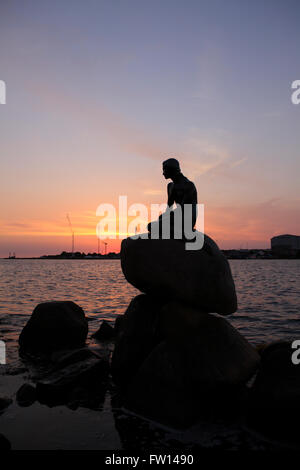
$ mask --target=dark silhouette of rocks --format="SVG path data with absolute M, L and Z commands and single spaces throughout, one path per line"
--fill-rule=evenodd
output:
M 97 409 L 102 406 L 107 388 L 107 382 L 109 371 L 109 352 L 105 350 L 98 354 L 88 347 L 84 347 L 88 331 L 88 322 L 83 310 L 73 302 L 65 301 L 40 303 L 34 310 L 31 317 L 23 329 L 19 338 L 20 352 L 26 356 L 28 364 L 35 387 L 25 383 L 18 391 L 16 396 L 19 406 L 30 406 L 36 400 L 41 403 L 49 406 L 66 405 L 75 410 L 79 406 L 91 407 Z
M 114 335 L 115 334 L 114 329 L 108 322 L 104 321 L 103 321 L 100 327 L 92 336 L 92 338 L 94 338 L 99 341 L 103 341 L 101 340 L 108 341 L 112 339 L 113 339 Z
M 118 336 L 122 329 L 122 326 L 125 320 L 125 316 L 123 315 L 118 315 L 115 320 L 114 327 L 114 335 L 115 337 Z
M 0 414 L 9 406 L 11 405 L 12 401 L 10 398 L 6 397 L 0 397 Z
M 26 383 L 21 386 L 17 392 L 16 396 L 16 400 L 19 406 L 26 407 L 31 406 L 36 400 L 36 389 L 30 384 Z
M 6 451 L 11 450 L 11 444 L 9 440 L 2 434 L 0 434 L 0 450 L 2 451 Z
M 70 301 L 58 301 L 54 302 L 47 302 L 39 304 L 34 310 L 30 318 L 20 334 L 19 343 L 21 352 L 34 354 L 45 353 L 50 353 L 57 350 L 80 347 L 84 345 L 88 331 L 88 323 L 82 308 Z
M 234 313 L 237 308 L 237 300 L 234 283 L 228 261 L 211 238 L 205 235 L 203 248 L 199 250 L 186 250 L 184 241 L 180 240 L 128 238 L 122 241 L 121 250 L 121 264 L 126 280 L 141 291 L 156 296 L 160 296 L 165 299 L 176 299 L 196 307 L 205 312 L 211 312 L 225 315 Z
M 128 282 L 145 294 L 134 297 L 122 318 L 118 318 L 115 327 L 116 339 L 111 368 L 114 380 L 120 386 L 125 406 L 144 416 L 181 428 L 189 426 L 199 419 L 217 410 L 223 412 L 229 410 L 233 415 L 247 394 L 245 383 L 254 375 L 260 360 L 259 353 L 224 319 L 210 314 L 215 313 L 226 315 L 234 313 L 237 308 L 237 297 L 229 263 L 214 241 L 209 237 L 194 231 L 196 237 L 203 238 L 203 246 L 187 250 L 186 239 L 156 239 L 143 236 L 123 240 L 121 247 L 121 264 L 124 275 Z M 164 168 L 164 176 L 174 181 L 168 190 L 168 207 L 175 202 L 180 205 L 185 203 L 196 204 L 197 194 L 193 184 L 182 175 L 177 160 L 172 159 L 175 168 Z M 154 221 L 147 227 L 151 232 Z
M 124 315 L 117 318 L 116 323 L 116 341 L 111 366 L 112 374 L 115 380 L 119 385 L 123 386 L 127 384 L 137 372 L 143 362 L 162 338 L 162 333 L 160 330 L 160 318 L 159 314 L 162 304 L 159 300 L 145 294 L 141 294 L 132 299 Z
M 33 404 L 35 400 L 50 407 L 61 405 L 66 405 L 74 410 L 79 406 L 96 409 L 102 408 L 107 388 L 109 369 L 109 351 L 103 350 L 97 352 L 87 347 L 83 348 L 68 350 L 59 350 L 43 356 L 37 361 L 35 355 L 32 361 L 28 361 L 32 356 L 26 357 L 28 363 L 31 380 L 33 381 L 34 385 L 26 383 L 21 386 L 16 395 L 16 400 L 19 406 L 29 406 Z
M 255 381 L 251 390 L 247 419 L 247 424 L 272 438 L 300 443 L 299 432 L 300 410 L 300 370 L 299 365 L 294 365 L 291 359 L 293 351 L 290 342 L 282 341 L 272 343 L 268 345 L 260 350 L 261 358 L 261 364 Z
M 106 388 L 106 383 L 109 371 L 109 365 L 108 360 L 99 356 L 87 348 L 85 353 L 80 349 L 80 353 L 64 355 L 56 364 L 51 371 L 37 380 L 36 387 L 37 398 L 39 402 L 51 406 L 72 403 L 73 408 L 80 405 L 89 407 L 89 403 L 95 403 L 103 402 Z
M 77 362 L 86 360 L 91 358 L 100 357 L 93 351 L 87 347 L 82 348 L 73 350 L 62 350 L 52 353 L 51 358 L 51 362 L 52 370 L 54 371 L 73 364 Z
M 140 414 L 177 427 L 186 427 L 208 414 L 220 409 L 234 411 L 238 406 L 243 387 L 256 370 L 260 359 L 258 354 L 242 335 L 223 318 L 204 313 L 182 303 L 175 301 L 166 304 L 148 295 L 140 295 L 133 299 L 126 312 L 117 337 L 112 362 L 112 375 L 117 384 L 121 385 L 125 406 Z
M 187 311 L 183 305 L 171 303 L 162 309 L 161 315 L 165 316 L 166 332 L 166 339 L 157 345 L 142 365 L 127 391 L 128 405 L 137 412 L 141 412 L 164 423 L 170 423 L 175 426 L 184 427 L 191 425 L 198 419 L 212 415 L 215 411 L 230 408 L 230 414 L 235 413 L 235 408 L 238 402 L 237 397 L 241 392 L 241 388 L 254 373 L 259 363 L 259 357 L 255 350 L 225 319 L 207 314 L 202 315 L 194 309 Z

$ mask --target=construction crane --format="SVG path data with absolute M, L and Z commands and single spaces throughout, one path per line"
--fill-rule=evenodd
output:
M 72 256 L 74 253 L 74 233 L 73 229 L 69 215 L 68 213 L 66 216 L 68 221 L 70 230 L 72 235 Z
M 103 242 L 102 240 L 102 242 L 105 246 L 105 256 L 107 253 L 107 247 L 108 243 L 107 242 Z
M 105 246 L 105 254 L 107 254 L 107 247 L 108 243 L 106 242 L 101 241 L 98 237 L 98 251 L 97 249 L 98 255 L 102 254 L 100 252 L 100 243 L 103 243 Z

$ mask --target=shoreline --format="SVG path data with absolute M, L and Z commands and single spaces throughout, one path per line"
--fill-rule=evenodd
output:
M 285 450 L 296 448 L 293 443 L 278 441 L 260 434 L 248 427 L 240 427 L 239 417 L 222 421 L 204 420 L 182 432 L 170 429 L 162 429 L 162 424 L 123 409 L 116 399 L 116 386 L 110 377 L 104 398 L 96 409 L 80 405 L 75 409 L 73 403 L 50 407 L 37 401 L 26 407 L 17 404 L 17 392 L 25 383 L 34 386 L 34 368 L 19 356 L 17 339 L 35 304 L 41 301 L 52 300 L 52 295 L 72 300 L 77 302 L 84 309 L 88 322 L 88 335 L 85 346 L 102 355 L 103 347 L 113 349 L 114 342 L 98 342 L 92 337 L 104 320 L 112 325 L 119 314 L 123 315 L 131 298 L 136 294 L 131 289 L 122 291 L 127 285 L 119 269 L 119 263 L 103 263 L 103 277 L 96 277 L 99 269 L 91 262 L 88 267 L 84 263 L 57 264 L 57 269 L 49 268 L 47 264 L 3 263 L 11 275 L 25 267 L 21 282 L 25 295 L 30 288 L 31 298 L 18 296 L 18 309 L 11 311 L 10 305 L 15 304 L 15 295 L 8 292 L 8 301 L 2 305 L 3 322 L 1 326 L 3 338 L 7 341 L 8 363 L 0 368 L 1 381 L 0 394 L 13 402 L 2 412 L 0 423 L 0 431 L 10 442 L 13 449 L 41 450 L 46 449 L 122 451 L 130 452 L 133 447 L 141 446 L 145 449 L 159 448 L 168 454 L 176 447 L 185 452 L 198 453 L 204 449 L 225 450 L 277 450 L 281 448 Z M 239 291 L 243 291 L 239 310 L 227 320 L 255 347 L 274 341 L 288 341 L 299 337 L 297 314 L 293 305 L 285 303 L 287 299 L 291 300 L 291 294 L 285 287 L 297 287 L 289 282 L 298 271 L 296 263 L 282 263 L 282 270 L 278 269 L 278 263 L 231 263 Z M 273 304 L 272 300 L 278 301 L 277 280 L 286 291 L 280 303 Z M 261 294 L 269 291 L 267 303 L 263 308 Z M 113 270 L 113 284 L 110 277 L 105 284 L 106 275 Z M 59 277 L 60 270 L 65 272 L 66 278 L 63 282 Z M 54 288 L 47 291 L 45 297 L 39 294 L 50 286 Z M 36 291 L 35 279 L 43 282 Z M 78 291 L 77 280 L 86 287 Z M 24 430 L 30 420 L 31 425 L 26 434 Z M 117 294 L 117 302 L 110 299 Z M 287 279 L 282 277 L 282 272 L 287 273 Z M 75 272 L 79 273 L 76 278 L 71 275 Z M 270 317 L 273 310 L 275 322 Z M 285 315 L 288 309 L 289 322 Z M 249 291 L 252 301 L 249 305 Z M 95 288 L 95 278 L 99 280 Z M 260 329 L 255 328 L 260 321 Z M 117 287 L 111 291 L 112 284 Z M 19 258 L 24 259 L 42 259 L 38 258 Z M 270 281 L 265 284 L 266 276 Z M 93 286 L 93 291 L 89 290 L 89 286 Z

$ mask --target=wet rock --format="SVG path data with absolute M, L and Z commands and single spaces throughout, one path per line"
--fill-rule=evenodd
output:
M 125 325 L 126 321 L 126 319 L 124 319 L 124 315 L 118 315 L 116 319 L 115 318 L 114 331 L 114 336 L 116 337 L 121 334 L 122 329 L 123 331 L 123 326 Z
M 69 399 L 69 395 L 73 388 L 80 386 L 87 387 L 93 387 L 106 380 L 109 372 L 109 366 L 108 361 L 94 357 L 72 364 L 56 371 L 43 378 L 42 380 L 38 381 L 36 387 L 38 400 L 42 403 L 48 404 L 50 406 L 67 403 Z
M 77 409 L 79 407 L 83 407 L 95 410 L 100 410 L 103 406 L 106 390 L 106 382 L 99 383 L 92 387 L 78 386 L 72 389 L 68 397 L 67 404 L 68 407 L 73 410 Z
M 0 397 L 0 413 L 4 411 L 12 402 L 13 401 L 9 398 L 5 397 Z
M 159 315 L 162 305 L 160 301 L 148 295 L 142 294 L 133 298 L 121 320 L 118 320 L 117 334 L 114 352 L 113 352 L 111 369 L 114 380 L 119 384 L 123 385 L 129 382 L 140 366 L 152 350 L 159 342 L 161 338 L 160 319 Z
M 68 401 L 67 405 L 70 409 L 74 410 L 81 406 L 85 407 L 89 400 L 89 393 L 88 389 L 82 386 L 78 386 L 76 387 L 70 391 L 70 393 L 68 397 Z
M 5 371 L 4 371 L 6 376 L 13 376 L 23 374 L 29 371 L 28 367 L 21 367 L 17 366 L 14 364 L 7 364 L 5 367 Z
M 103 321 L 100 327 L 92 336 L 92 338 L 96 338 L 95 339 L 100 341 L 103 340 L 110 340 L 114 338 L 115 330 L 114 332 L 114 328 L 108 323 L 109 322 Z
M 85 317 L 84 310 L 72 301 L 57 301 L 55 302 L 47 302 L 39 304 L 34 310 L 29 320 L 23 329 L 20 335 L 19 340 L 20 349 L 22 353 L 30 353 L 34 354 L 45 353 L 51 353 L 56 350 L 77 348 L 84 345 L 88 331 L 88 323 Z
M 143 292 L 170 300 L 175 299 L 194 306 L 203 311 L 217 313 L 224 315 L 235 313 L 237 306 L 237 300 L 234 283 L 228 261 L 211 238 L 205 235 L 203 248 L 199 250 L 186 250 L 184 240 L 173 240 L 136 239 L 128 238 L 122 241 L 121 250 L 121 264 L 123 272 L 128 282 L 138 289 Z
M 53 370 L 61 369 L 62 368 L 68 366 L 77 362 L 87 360 L 85 359 L 95 358 L 99 359 L 98 355 L 88 347 L 84 347 L 76 350 L 68 350 L 60 351 L 56 352 L 51 355 L 51 361 L 54 363 Z
M 0 450 L 3 451 L 7 450 L 11 450 L 11 444 L 7 438 L 2 434 L 0 432 Z
M 274 342 L 261 349 L 261 365 L 255 381 L 251 390 L 247 416 L 248 425 L 271 437 L 284 440 L 300 442 L 299 434 L 298 430 L 300 418 L 300 365 L 293 364 L 292 359 L 293 350 L 290 342 Z
M 36 388 L 31 385 L 27 383 L 24 383 L 17 392 L 16 396 L 16 400 L 19 406 L 26 407 L 30 406 L 31 405 L 35 402 L 36 398 Z
M 127 388 L 126 395 L 126 405 L 138 413 L 161 422 L 181 428 L 189 426 L 201 418 L 216 412 L 235 413 L 239 402 L 239 396 L 245 393 L 245 384 L 253 375 L 257 369 L 260 359 L 258 354 L 255 350 L 231 324 L 222 318 L 196 311 L 181 304 L 169 303 L 160 311 L 164 321 L 165 339 L 156 346 L 144 361 Z

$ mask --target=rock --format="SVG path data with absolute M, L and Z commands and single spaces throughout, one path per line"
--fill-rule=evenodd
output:
M 114 331 L 114 336 L 117 337 L 121 332 L 126 322 L 126 318 L 125 320 L 124 315 L 118 315 L 116 319 L 115 318 Z
M 186 250 L 184 240 L 144 239 L 140 238 L 136 239 L 128 238 L 122 241 L 121 250 L 121 264 L 124 275 L 128 282 L 141 291 L 153 295 L 160 296 L 165 299 L 171 300 L 175 299 L 194 306 L 205 312 L 212 312 L 224 315 L 235 313 L 237 306 L 237 301 L 234 283 L 228 261 L 211 238 L 205 235 L 203 248 L 199 250 Z
M 102 409 L 105 398 L 106 388 L 105 384 L 101 383 L 98 383 L 94 386 L 89 388 L 81 386 L 76 387 L 73 389 L 71 391 L 68 398 L 67 405 L 70 409 L 74 410 L 79 407 L 83 407 L 95 410 Z
M 14 364 L 7 364 L 5 367 L 5 375 L 8 376 L 13 376 L 23 374 L 29 371 L 28 367 L 21 367 L 17 366 Z
M 272 363 L 274 366 L 274 355 L 277 355 L 279 353 L 281 367 L 280 368 L 281 372 L 285 373 L 285 368 L 288 362 L 289 365 L 291 361 L 285 356 L 291 357 L 293 351 L 291 347 L 291 343 L 286 341 L 275 341 L 270 343 L 264 344 L 257 346 L 259 353 L 262 358 L 261 367 L 260 369 L 266 368 L 267 363 L 268 365 L 268 370 Z M 286 358 L 288 360 L 286 363 Z M 271 359 L 271 361 L 268 360 Z
M 300 365 L 294 365 L 292 361 L 292 355 L 295 350 L 291 348 L 291 342 L 274 342 L 261 349 L 261 365 L 255 381 L 251 390 L 250 398 L 248 406 L 247 421 L 249 426 L 258 430 L 273 438 L 300 442 L 298 429 L 300 418 Z
M 51 356 L 51 360 L 54 364 L 52 370 L 57 370 L 81 361 L 92 358 L 101 358 L 97 354 L 88 347 L 78 349 L 74 350 L 66 350 L 54 352 Z
M 84 406 L 88 403 L 89 399 L 89 394 L 88 390 L 84 387 L 80 386 L 78 386 L 73 389 L 70 392 L 67 405 L 70 409 L 75 410 L 80 406 Z
M 27 407 L 31 405 L 35 402 L 36 398 L 36 391 L 35 387 L 27 383 L 24 383 L 17 392 L 16 397 L 16 398 L 18 405 L 23 407 Z
M 0 413 L 9 406 L 12 402 L 13 401 L 9 398 L 5 397 L 0 397 Z
M 96 387 L 101 382 L 107 379 L 109 370 L 108 362 L 102 359 L 98 359 L 97 357 L 92 357 L 88 359 L 80 361 L 53 372 L 41 380 L 37 382 L 36 388 L 38 401 L 52 406 L 68 402 L 70 393 L 74 388 L 79 386 L 88 387 Z
M 43 353 L 51 353 L 57 350 L 80 347 L 84 345 L 88 331 L 88 323 L 85 317 L 84 310 L 72 301 L 57 301 L 55 302 L 48 302 L 39 304 L 34 310 L 29 320 L 20 334 L 19 341 L 21 352 L 36 354 Z
M 256 371 L 260 360 L 258 353 L 229 322 L 222 318 L 188 309 L 182 304 L 172 303 L 166 305 L 161 311 L 164 322 L 166 338 L 155 347 L 145 360 L 127 388 L 125 402 L 127 407 L 138 413 L 166 424 L 181 428 L 188 427 L 202 417 L 218 412 L 234 413 L 239 403 L 236 402 L 246 383 Z
M 7 438 L 2 434 L 0 432 L 0 450 L 11 450 L 11 444 Z
M 124 315 L 118 318 L 118 324 L 116 341 L 112 359 L 111 369 L 113 377 L 116 383 L 123 385 L 130 381 L 142 363 L 161 339 L 160 322 L 159 313 L 163 304 L 149 295 L 141 294 L 132 299 Z
M 94 338 L 97 340 L 110 340 L 114 337 L 114 333 L 115 333 L 114 329 L 108 322 L 104 321 L 103 321 L 100 327 L 92 336 L 92 338 Z

